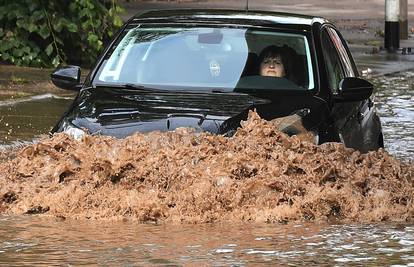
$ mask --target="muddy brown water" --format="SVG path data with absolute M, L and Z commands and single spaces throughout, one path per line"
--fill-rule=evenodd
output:
M 10 147 L 31 142 L 33 140 L 43 135 L 47 135 L 55 123 L 60 119 L 61 115 L 65 112 L 72 101 L 71 97 L 57 95 L 49 93 L 39 95 L 24 97 L 8 100 L 0 101 L 0 147 Z
M 317 146 L 281 136 L 260 119 L 239 133 L 240 139 L 229 144 L 227 139 L 189 133 L 185 131 L 163 135 L 138 135 L 133 138 L 119 141 L 108 138 L 89 139 L 82 145 L 61 135 L 26 147 L 15 160 L 1 164 L 0 189 L 1 202 L 0 233 L 0 265 L 73 265 L 88 264 L 111 265 L 247 265 L 260 264 L 296 265 L 300 264 L 348 266 L 370 265 L 414 266 L 413 145 L 413 125 L 414 72 L 406 72 L 401 74 L 376 78 L 376 103 L 383 123 L 386 148 L 391 155 L 383 151 L 363 155 L 336 145 Z M 46 133 L 53 124 L 47 122 L 59 117 L 70 99 L 48 95 L 36 99 L 30 98 L 0 105 L 1 123 L 14 130 L 2 132 L 3 148 L 21 146 L 39 134 Z M 179 159 L 189 155 L 194 162 L 187 166 Z M 41 112 L 48 115 L 37 124 L 34 119 Z M 260 145 L 249 135 L 249 131 L 262 138 Z M 126 156 L 120 161 L 110 159 L 121 152 Z M 47 104 L 55 105 L 54 109 L 40 110 Z M 19 115 L 26 114 L 29 118 L 20 122 Z M 277 142 L 270 141 L 269 135 L 277 136 Z M 230 148 L 223 153 L 213 148 Z M 268 151 L 269 147 L 278 149 L 274 154 Z M 321 169 L 314 165 L 315 159 L 319 160 Z M 137 166 L 136 162 L 144 163 L 144 168 Z M 160 147 L 160 143 L 168 145 L 166 149 Z M 304 152 L 310 152 L 307 162 Z M 269 164 L 269 159 L 280 165 Z M 237 156 L 237 149 L 244 152 Z M 202 158 L 193 155 L 207 156 Z
M 158 225 L 138 224 L 125 222 L 95 223 L 80 221 L 71 222 L 29 217 L 0 217 L 0 266 L 77 266 L 81 265 L 94 266 L 216 266 L 254 266 L 258 265 L 275 266 L 414 266 L 414 226 L 405 224 L 329 224 L 307 223 L 288 225 L 256 224 L 215 224 L 193 225 Z

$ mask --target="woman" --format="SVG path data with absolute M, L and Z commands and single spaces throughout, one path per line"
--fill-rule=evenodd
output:
M 284 48 L 272 45 L 265 48 L 261 53 L 259 57 L 260 69 L 259 73 L 261 76 L 278 77 L 286 77 L 288 73 L 287 72 L 287 63 L 284 57 L 285 52 Z

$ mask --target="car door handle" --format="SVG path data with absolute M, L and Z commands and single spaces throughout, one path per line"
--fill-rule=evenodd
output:
M 371 109 L 374 105 L 374 103 L 369 97 L 368 102 L 368 108 Z
M 358 123 L 361 123 L 364 117 L 364 113 L 363 113 L 359 111 L 357 114 L 357 119 Z

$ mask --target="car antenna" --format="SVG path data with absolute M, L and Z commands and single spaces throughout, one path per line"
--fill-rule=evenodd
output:
M 245 9 L 247 13 L 249 10 L 249 0 L 246 0 L 246 6 Z

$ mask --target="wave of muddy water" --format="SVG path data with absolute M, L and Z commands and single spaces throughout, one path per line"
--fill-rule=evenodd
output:
M 0 213 L 5 214 L 42 214 L 64 218 L 108 219 L 112 220 L 127 219 L 146 222 L 191 223 L 222 222 L 284 222 L 309 220 L 316 221 L 336 220 L 358 222 L 399 221 L 412 222 L 414 218 L 414 168 L 412 164 L 400 162 L 383 150 L 364 154 L 337 143 L 329 143 L 318 146 L 297 136 L 290 137 L 278 131 L 274 122 L 262 120 L 256 113 L 252 112 L 233 137 L 226 137 L 194 132 L 184 128 L 171 132 L 162 133 L 136 134 L 121 140 L 99 136 L 87 136 L 79 142 L 62 133 L 26 147 L 17 153 L 16 158 L 0 164 Z

